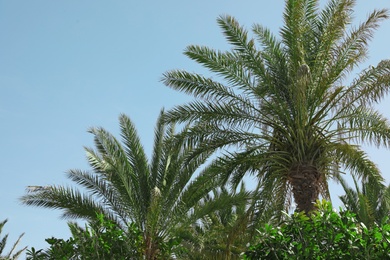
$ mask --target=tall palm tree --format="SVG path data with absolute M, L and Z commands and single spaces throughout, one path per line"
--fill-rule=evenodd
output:
M 369 179 L 366 181 L 361 182 L 361 186 L 353 175 L 353 178 L 355 189 L 351 188 L 347 183 L 346 180 L 340 177 L 340 182 L 345 191 L 344 195 L 340 196 L 340 199 L 344 205 L 346 209 L 356 214 L 357 220 L 363 223 L 368 227 L 372 227 L 376 224 L 380 224 L 384 219 L 385 217 L 390 218 L 390 185 L 387 186 L 383 185 L 378 188 L 378 185 L 373 185 L 373 181 Z
M 88 131 L 93 134 L 96 150 L 86 147 L 87 159 L 94 172 L 89 172 L 78 170 L 71 170 L 66 174 L 71 180 L 81 186 L 83 190 L 59 186 L 35 187 L 33 191 L 28 193 L 21 198 L 22 204 L 62 210 L 65 218 L 80 218 L 93 221 L 98 213 L 102 214 L 108 219 L 126 231 L 128 223 L 135 223 L 143 233 L 144 254 L 147 259 L 154 259 L 163 253 L 164 245 L 172 238 L 172 231 L 180 225 L 184 225 L 190 210 L 213 188 L 212 167 L 199 168 L 208 159 L 208 154 L 202 154 L 188 162 L 187 158 L 197 144 L 190 141 L 186 141 L 184 133 L 188 127 L 184 127 L 182 134 L 175 135 L 175 124 L 167 124 L 163 122 L 164 115 L 162 111 L 156 125 L 153 153 L 151 160 L 147 159 L 134 125 L 127 116 L 121 115 L 119 119 L 123 144 L 103 128 L 92 128 Z M 200 176 L 192 178 L 198 170 Z
M 196 97 L 194 101 L 174 108 L 167 113 L 168 120 L 178 122 L 193 122 L 195 125 L 191 132 L 194 138 L 201 137 L 207 140 L 198 152 L 223 149 L 224 154 L 220 160 L 225 179 L 236 185 L 247 172 L 257 174 L 263 196 L 268 196 L 279 208 L 289 205 L 293 197 L 298 211 L 310 212 L 315 209 L 314 202 L 321 196 L 329 198 L 327 181 L 342 170 L 363 178 L 372 177 L 381 183 L 382 179 L 379 171 L 360 146 L 361 142 L 373 143 L 379 146 L 390 146 L 390 124 L 372 105 L 380 101 L 390 89 L 390 60 L 385 60 L 358 73 L 353 81 L 345 80 L 368 56 L 368 44 L 380 22 L 388 17 L 388 10 L 378 10 L 371 12 L 366 20 L 356 27 L 350 27 L 355 0 L 329 0 L 323 10 L 319 8 L 319 0 L 287 0 L 284 12 L 284 25 L 280 30 L 280 37 L 275 36 L 270 30 L 258 24 L 252 26 L 254 38 L 231 16 L 220 16 L 217 21 L 232 48 L 228 51 L 219 51 L 206 47 L 193 45 L 186 48 L 185 55 L 208 69 L 213 77 L 179 70 L 167 71 L 161 80 L 169 87 Z
M 18 258 L 23 252 L 27 247 L 27 246 L 15 252 L 16 249 L 20 241 L 24 234 L 21 234 L 18 238 L 16 242 L 12 245 L 12 247 L 9 252 L 4 255 L 3 255 L 6 244 L 7 244 L 8 234 L 7 234 L 1 238 L 0 239 L 0 260 L 18 259 Z M 4 221 L 0 222 L 0 235 L 3 230 L 3 228 L 7 222 L 9 220 L 5 219 Z

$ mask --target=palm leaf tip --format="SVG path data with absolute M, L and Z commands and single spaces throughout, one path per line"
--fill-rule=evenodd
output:
M 29 193 L 39 192 L 46 191 L 52 188 L 50 187 L 52 186 L 41 186 L 31 185 L 26 187 L 26 192 Z

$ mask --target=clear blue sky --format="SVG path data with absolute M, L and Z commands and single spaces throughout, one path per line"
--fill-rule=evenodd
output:
M 13 243 L 21 232 L 26 232 L 21 244 L 41 248 L 48 246 L 44 240 L 49 237 L 68 238 L 69 234 L 65 220 L 60 219 L 60 211 L 22 206 L 17 199 L 24 194 L 27 185 L 69 184 L 63 173 L 72 168 L 87 169 L 83 146 L 92 146 L 92 137 L 85 131 L 92 126 L 101 126 L 114 133 L 118 133 L 118 115 L 123 112 L 130 116 L 137 126 L 146 150 L 150 153 L 155 122 L 161 107 L 169 108 L 189 100 L 186 96 L 169 89 L 159 81 L 163 72 L 178 68 L 190 71 L 203 72 L 201 68 L 182 54 L 183 49 L 190 44 L 206 45 L 218 49 L 228 49 L 226 43 L 215 20 L 220 14 L 231 14 L 249 29 L 253 23 L 261 23 L 275 32 L 282 25 L 283 0 L 268 1 L 243 0 L 185 1 L 174 0 L 158 1 L 133 1 L 129 0 L 99 1 L 86 0 L 82 1 L 66 0 L 58 1 L 46 0 L 24 1 L 16 0 L 10 1 L 0 0 L 0 212 L 0 220 L 9 219 L 5 231 L 10 233 L 9 244 Z M 377 64 L 379 60 L 390 58 L 390 20 L 387 20 L 377 32 L 371 45 L 370 58 L 365 65 Z M 357 0 L 356 22 L 361 21 L 369 11 L 378 8 L 390 7 L 390 0 Z M 372 159 L 378 164 L 387 180 L 390 180 L 390 151 L 369 148 Z M 386 98 L 379 109 L 389 117 L 389 106 Z M 331 185 L 335 195 L 339 188 Z

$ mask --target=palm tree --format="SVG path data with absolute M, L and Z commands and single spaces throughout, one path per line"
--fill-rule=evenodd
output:
M 182 245 L 185 249 L 183 254 L 179 256 L 185 259 L 241 259 L 241 253 L 245 252 L 247 243 L 251 242 L 252 234 L 247 230 L 250 226 L 252 217 L 251 203 L 253 194 L 246 189 L 243 183 L 238 191 L 234 192 L 223 187 L 214 189 L 211 193 L 200 201 L 194 208 L 194 213 L 189 217 L 199 220 L 184 230 L 178 230 L 182 238 Z M 222 206 L 219 210 L 210 211 L 210 208 L 214 209 L 216 204 Z
M 7 243 L 8 235 L 7 233 L 4 237 L 0 238 L 0 260 L 18 259 L 18 258 L 21 254 L 27 247 L 25 247 L 15 252 L 16 248 L 24 234 L 21 234 L 18 238 L 16 242 L 15 242 L 10 250 L 7 254 L 3 255 L 3 252 Z M 7 222 L 9 220 L 5 219 L 4 221 L 0 222 L 0 235 L 3 229 L 3 228 Z
M 197 157 L 188 162 L 187 158 L 197 144 L 184 138 L 187 127 L 179 134 L 175 135 L 175 125 L 163 123 L 163 111 L 157 122 L 152 159 L 148 161 L 134 125 L 127 116 L 121 115 L 119 119 L 123 144 L 103 128 L 92 128 L 88 131 L 93 134 L 96 150 L 86 147 L 87 159 L 94 172 L 89 172 L 78 170 L 71 170 L 66 174 L 70 179 L 82 187 L 84 192 L 75 188 L 56 186 L 39 187 L 28 193 L 21 198 L 22 204 L 62 210 L 65 218 L 80 218 L 93 222 L 97 213 L 102 214 L 109 220 L 126 232 L 128 223 L 135 223 L 137 227 L 143 234 L 143 251 L 146 259 L 154 259 L 158 257 L 169 257 L 163 254 L 171 248 L 165 249 L 169 241 L 175 239 L 172 234 L 174 229 L 181 225 L 185 225 L 189 211 L 213 188 L 214 184 L 212 177 L 213 172 L 212 167 L 205 167 L 201 171 L 199 167 L 205 163 L 208 157 L 207 153 Z M 199 176 L 194 179 L 194 174 L 199 170 Z
M 354 176 L 352 176 L 353 178 L 355 189 L 349 187 L 345 179 L 340 177 L 340 182 L 345 191 L 344 195 L 340 196 L 340 199 L 344 205 L 346 209 L 356 214 L 356 219 L 360 222 L 364 223 L 368 227 L 372 227 L 376 224 L 380 224 L 386 217 L 390 219 L 390 185 L 388 186 L 382 185 L 379 189 L 377 184 L 370 179 L 359 184 Z
M 379 170 L 360 147 L 362 141 L 385 147 L 390 145 L 390 128 L 387 120 L 372 106 L 382 99 L 389 90 L 390 80 L 390 60 L 385 60 L 362 71 L 350 83 L 347 78 L 368 55 L 367 46 L 378 24 L 389 16 L 386 10 L 377 10 L 370 13 L 367 19 L 357 27 L 350 27 L 355 0 L 330 0 L 323 9 L 319 9 L 319 0 L 287 0 L 284 13 L 284 25 L 280 31 L 280 39 L 258 23 L 252 27 L 254 38 L 231 16 L 220 16 L 217 21 L 232 49 L 228 51 L 219 51 L 206 47 L 193 45 L 186 48 L 185 55 L 208 69 L 213 77 L 179 70 L 167 71 L 161 79 L 166 86 L 194 96 L 196 100 L 167 111 L 168 122 L 191 122 L 195 124 L 191 132 L 192 137 L 205 139 L 204 145 L 200 146 L 196 153 L 220 149 L 223 154 L 220 159 L 221 172 L 225 180 L 236 186 L 247 173 L 257 175 L 264 200 L 271 201 L 280 208 L 290 206 L 293 197 L 298 211 L 310 212 L 315 209 L 314 202 L 320 197 L 329 198 L 328 180 L 343 170 L 364 179 L 370 177 L 381 183 L 382 179 Z

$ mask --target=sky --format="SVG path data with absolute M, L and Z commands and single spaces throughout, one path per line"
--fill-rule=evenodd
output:
M 93 147 L 92 137 L 86 130 L 93 126 L 101 126 L 118 136 L 118 117 L 121 112 L 127 114 L 136 125 L 146 151 L 150 154 L 152 145 L 154 128 L 159 111 L 163 108 L 168 109 L 191 100 L 188 96 L 170 89 L 161 83 L 162 73 L 172 69 L 184 69 L 191 72 L 207 73 L 204 69 L 183 55 L 184 48 L 190 44 L 204 45 L 225 51 L 229 48 L 216 22 L 218 15 L 230 14 L 249 30 L 255 22 L 264 25 L 277 34 L 282 24 L 284 1 L 236 0 L 210 0 L 187 1 L 178 0 L 150 1 L 115 0 L 111 1 L 91 0 L 78 1 L 72 0 L 61 1 L 43 0 L 28 1 L 14 0 L 0 0 L 0 212 L 0 221 L 8 218 L 4 233 L 10 233 L 8 242 L 10 246 L 22 232 L 26 233 L 19 245 L 46 249 L 47 243 L 43 240 L 50 237 L 69 238 L 69 231 L 60 211 L 25 206 L 20 204 L 19 200 L 28 185 L 70 185 L 64 174 L 69 169 L 90 170 L 85 159 L 84 147 Z M 390 20 L 386 20 L 377 31 L 370 47 L 370 58 L 363 64 L 362 69 L 370 65 L 375 65 L 382 59 L 390 59 Z M 390 7 L 390 0 L 357 0 L 355 26 L 366 17 L 370 10 Z M 390 150 L 370 148 L 366 150 L 381 170 L 388 184 L 390 179 Z M 388 97 L 377 108 L 390 119 L 390 107 Z M 331 184 L 331 191 L 334 197 L 343 192 L 336 184 Z

